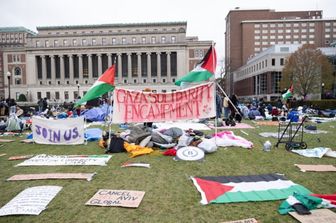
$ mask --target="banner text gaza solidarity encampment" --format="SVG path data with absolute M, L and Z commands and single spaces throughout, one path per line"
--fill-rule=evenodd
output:
M 115 89 L 114 94 L 113 119 L 113 123 L 157 121 L 181 120 L 197 118 L 206 118 L 215 116 L 215 110 L 214 93 L 215 91 L 213 83 L 209 83 L 187 89 L 169 93 L 157 93 L 136 91 L 132 91 L 124 89 Z

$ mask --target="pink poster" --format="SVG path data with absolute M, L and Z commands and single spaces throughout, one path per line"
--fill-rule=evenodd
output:
M 117 88 L 114 91 L 113 118 L 113 122 L 117 123 L 155 122 L 172 121 L 180 120 L 197 119 L 213 117 L 215 116 L 215 83 L 208 83 L 185 89 L 167 93 L 159 93 L 135 91 Z

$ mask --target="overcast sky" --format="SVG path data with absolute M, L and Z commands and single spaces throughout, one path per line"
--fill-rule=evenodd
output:
M 187 36 L 198 36 L 200 40 L 212 40 L 216 42 L 216 48 L 218 57 L 222 58 L 224 55 L 224 44 L 225 18 L 228 12 L 236 7 L 243 9 L 274 9 L 278 11 L 311 10 L 323 10 L 323 17 L 326 18 L 336 17 L 336 4 L 335 0 L 206 0 L 117 0 L 10 0 L 0 0 L 0 27 L 17 26 L 23 26 L 35 31 L 37 26 L 79 25 L 90 24 L 127 23 L 167 22 L 187 21 Z

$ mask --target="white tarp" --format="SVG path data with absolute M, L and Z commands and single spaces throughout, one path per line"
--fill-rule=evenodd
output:
M 182 121 L 178 122 L 161 122 L 153 123 L 153 125 L 157 127 L 158 130 L 167 129 L 174 127 L 177 127 L 183 130 L 187 130 L 191 129 L 198 130 L 212 130 L 208 126 L 202 123 L 198 123 L 185 121 Z
M 15 215 L 39 215 L 42 211 L 46 209 L 46 207 L 49 203 L 58 193 L 63 187 L 57 186 L 38 186 L 29 188 L 28 188 L 21 192 L 4 206 L 0 210 L 0 216 Z
M 292 150 L 290 151 L 306 157 L 323 158 L 321 157 L 326 156 L 336 158 L 336 151 L 332 151 L 330 148 L 318 147 L 316 148 L 311 149 L 297 150 Z
M 61 119 L 56 120 L 41 118 L 42 117 L 33 116 L 32 121 L 32 125 L 33 139 L 35 143 L 44 144 L 68 145 L 84 144 L 84 117 Z
M 56 166 L 67 165 L 74 166 L 87 165 L 91 165 L 106 166 L 107 163 L 112 156 L 113 155 L 58 155 L 51 155 L 41 154 L 33 157 L 15 166 Z

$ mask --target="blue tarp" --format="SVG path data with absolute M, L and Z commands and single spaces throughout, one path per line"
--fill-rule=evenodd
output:
M 102 136 L 102 130 L 98 128 L 90 128 L 86 130 L 85 129 L 84 136 L 87 141 L 94 141 L 99 140 Z

